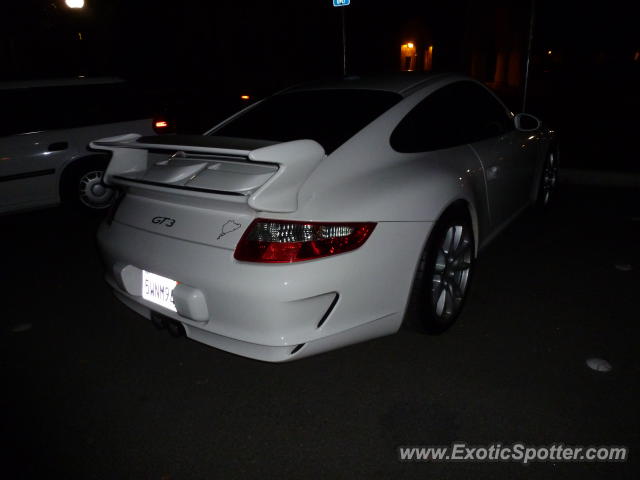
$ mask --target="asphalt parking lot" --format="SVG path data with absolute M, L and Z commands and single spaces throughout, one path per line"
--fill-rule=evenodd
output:
M 640 282 L 640 204 L 633 190 L 565 187 L 549 216 L 526 213 L 483 252 L 465 313 L 451 331 L 436 338 L 406 332 L 287 364 L 267 364 L 231 355 L 185 339 L 174 339 L 117 302 L 102 279 L 102 267 L 94 244 L 96 222 L 56 209 L 0 217 L 1 348 L 4 478 L 203 478 L 453 478 L 638 478 L 640 442 L 640 318 L 637 307 Z M 448 445 L 455 440 L 472 444 L 509 443 L 587 445 L 628 445 L 631 459 L 624 463 L 400 463 L 396 457 L 399 445 Z M 613 367 L 609 373 L 591 371 L 584 363 L 590 357 L 604 357 Z

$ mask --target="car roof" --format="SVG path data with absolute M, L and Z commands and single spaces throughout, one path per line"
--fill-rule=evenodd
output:
M 91 77 L 77 76 L 79 77 L 66 78 L 27 80 L 8 81 L 0 82 L 0 90 L 9 90 L 35 88 L 60 87 L 113 84 L 117 84 L 126 82 L 122 78 L 116 77 Z
M 343 78 L 311 82 L 297 85 L 286 89 L 277 93 L 287 93 L 316 90 L 333 89 L 350 89 L 379 90 L 397 93 L 403 96 L 407 96 L 431 81 L 438 79 L 459 77 L 459 75 L 446 73 L 404 72 L 372 75 L 357 75 L 347 76 Z

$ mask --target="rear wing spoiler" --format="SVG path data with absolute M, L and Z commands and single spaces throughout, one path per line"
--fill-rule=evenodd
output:
M 136 134 L 127 134 L 93 141 L 89 144 L 92 149 L 112 152 L 112 156 L 103 179 L 106 184 L 113 186 L 134 186 L 142 188 L 146 186 L 178 193 L 182 191 L 197 191 L 199 195 L 217 194 L 246 195 L 251 208 L 259 211 L 280 212 L 295 212 L 298 207 L 298 194 L 302 185 L 326 155 L 322 146 L 313 140 L 298 140 L 280 143 L 257 140 L 195 135 L 156 136 L 146 137 Z M 246 190 L 235 191 L 231 186 L 239 183 L 246 186 Z M 167 154 L 162 162 L 154 155 L 159 153 Z M 214 183 L 217 188 L 209 188 Z

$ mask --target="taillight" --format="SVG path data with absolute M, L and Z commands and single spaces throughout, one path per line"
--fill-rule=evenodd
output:
M 153 128 L 155 132 L 159 134 L 166 133 L 172 133 L 174 129 L 172 123 L 166 119 L 160 118 L 153 120 Z
M 361 246 L 371 234 L 376 224 L 372 223 L 343 223 L 301 222 L 261 219 L 256 219 L 247 229 L 236 248 L 234 255 L 235 259 L 243 261 L 269 263 L 287 263 L 310 260 L 351 251 Z

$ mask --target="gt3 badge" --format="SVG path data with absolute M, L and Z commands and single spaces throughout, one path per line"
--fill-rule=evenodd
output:
M 155 217 L 152 219 L 152 223 L 157 224 L 162 224 L 166 226 L 167 227 L 172 227 L 175 223 L 175 219 L 167 217 L 163 217 L 157 216 L 159 217 Z

